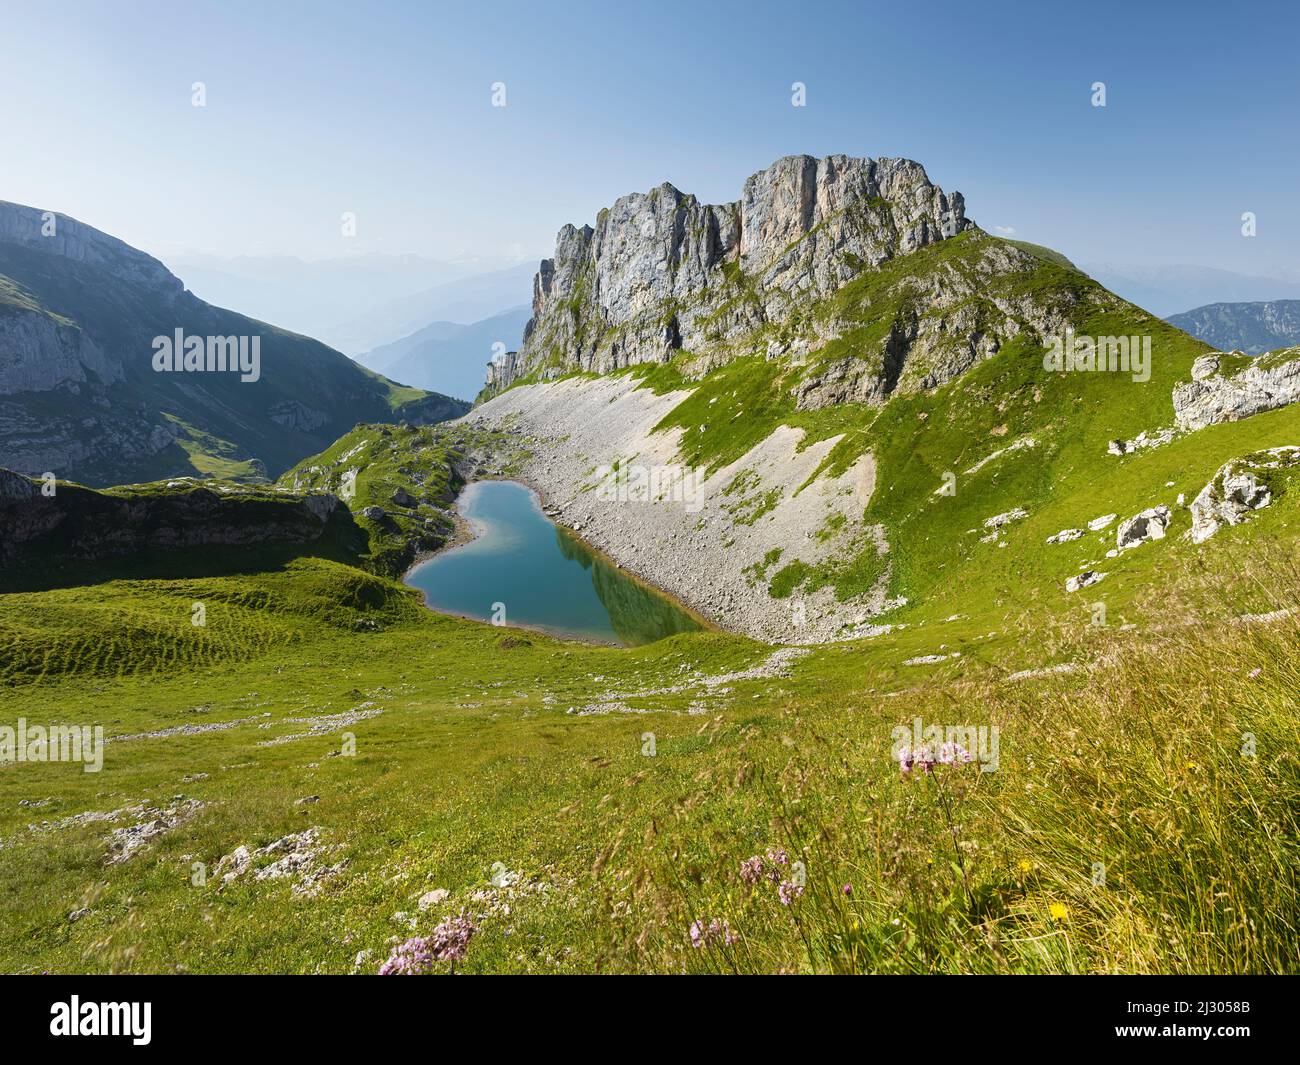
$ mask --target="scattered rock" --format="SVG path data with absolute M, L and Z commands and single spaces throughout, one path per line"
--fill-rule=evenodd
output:
M 1013 682 L 1053 675 L 1074 673 L 1083 668 L 1079 663 L 1066 662 L 1047 667 L 1033 668 L 1019 671 L 1008 676 L 1007 680 Z
M 372 701 L 365 701 L 348 711 L 335 714 L 300 717 L 284 718 L 284 722 L 310 725 L 306 731 L 278 737 L 257 743 L 259 747 L 274 746 L 308 737 L 329 734 L 384 713 L 384 709 Z
M 312 827 L 300 832 L 286 835 L 265 846 L 252 850 L 243 844 L 220 859 L 213 868 L 213 875 L 224 886 L 242 877 L 251 870 L 255 881 L 277 880 L 291 877 L 297 880 L 293 887 L 293 894 L 308 897 L 318 894 L 324 881 L 341 871 L 346 865 L 345 861 L 325 866 L 321 860 L 325 850 L 319 839 L 319 829 Z M 259 859 L 273 859 L 269 864 L 259 865 Z
M 444 902 L 449 896 L 449 891 L 444 888 L 439 888 L 428 892 L 421 896 L 418 901 L 418 908 L 422 911 L 426 911 Z
M 1102 572 L 1088 570 L 1067 580 L 1065 587 L 1067 592 L 1074 592 L 1099 582 L 1106 574 Z
M 1163 428 L 1151 434 L 1144 430 L 1134 440 L 1113 440 L 1109 442 L 1108 453 L 1115 455 L 1123 455 L 1132 453 L 1139 450 L 1161 446 L 1173 440 L 1178 432 L 1173 428 Z
M 1020 520 L 1028 516 L 1028 512 L 1024 508 L 1018 507 L 1011 510 L 991 517 L 985 520 L 983 524 L 986 528 L 995 529 L 999 528 L 1013 521 Z
M 181 799 L 164 809 L 145 805 L 142 810 L 154 816 L 134 825 L 113 830 L 110 839 L 110 847 L 107 863 L 111 865 L 127 861 L 152 840 L 188 821 L 204 808 L 205 803 L 192 799 Z
M 1050 544 L 1067 543 L 1081 538 L 1084 534 L 1084 530 L 1077 528 L 1067 528 L 1046 539 L 1046 543 Z
M 1170 518 L 1170 509 L 1163 504 L 1145 510 L 1121 523 L 1117 530 L 1117 548 L 1121 550 L 1131 548 L 1150 540 L 1159 540 L 1165 537 Z
M 1116 518 L 1118 514 L 1112 513 L 1094 519 L 1088 522 L 1087 528 L 1091 531 L 1100 531 L 1110 525 Z

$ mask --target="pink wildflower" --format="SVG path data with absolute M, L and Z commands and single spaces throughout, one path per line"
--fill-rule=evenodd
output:
M 693 949 L 699 949 L 705 945 L 704 938 L 705 929 L 702 923 L 697 920 L 690 925 L 689 933 Z
M 479 929 L 463 910 L 458 916 L 445 918 L 434 930 L 429 938 L 435 959 L 453 962 L 461 960 L 466 956 L 469 940 Z
M 694 949 L 708 948 L 716 945 L 720 942 L 727 946 L 733 945 L 740 938 L 732 933 L 727 922 L 714 918 L 706 924 L 700 920 L 693 921 L 688 932 Z
M 388 958 L 379 968 L 378 975 L 418 975 L 431 971 L 434 959 L 430 941 L 425 937 L 414 937 L 396 946 Z
M 431 935 L 426 937 L 413 937 L 395 947 L 389 957 L 378 970 L 378 975 L 419 975 L 432 971 L 435 961 L 448 961 L 453 964 L 465 957 L 469 940 L 478 929 L 471 919 L 462 912 L 459 916 L 447 918 L 436 927 Z
M 915 767 L 920 768 L 929 775 L 937 761 L 929 748 L 922 747 L 920 748 L 904 748 L 899 754 L 900 769 L 905 774 Z

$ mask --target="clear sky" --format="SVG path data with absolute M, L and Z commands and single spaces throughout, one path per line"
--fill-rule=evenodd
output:
M 1186 262 L 1252 273 L 1300 272 L 1300 4 L 1166 2 L 913 3 L 619 2 L 300 3 L 290 0 L 79 3 L 0 1 L 0 94 L 6 115 L 0 145 L 0 198 L 65 212 L 154 252 L 285 253 L 314 258 L 366 251 L 495 256 L 548 254 L 560 224 L 589 221 L 617 196 L 667 180 L 711 203 L 735 199 L 745 176 L 787 153 L 901 155 L 923 162 L 933 181 L 966 194 L 969 215 L 987 229 L 1050 245 L 1082 261 Z M 340 214 L 356 212 L 357 238 L 340 236 Z M 1256 213 L 1258 237 L 1242 238 L 1240 215 Z M 1106 82 L 1107 107 L 1090 106 L 1093 82 Z M 807 107 L 791 107 L 791 84 L 807 85 Z M 207 107 L 191 106 L 191 85 L 206 83 Z M 506 108 L 491 106 L 492 83 L 506 85 Z

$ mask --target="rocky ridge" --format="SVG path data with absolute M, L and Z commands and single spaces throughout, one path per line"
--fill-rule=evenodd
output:
M 11 576 L 19 577 L 25 560 L 38 557 L 77 562 L 184 548 L 221 545 L 304 544 L 320 539 L 332 518 L 350 526 L 350 515 L 335 494 L 320 492 L 298 494 L 230 485 L 210 487 L 192 478 L 160 486 L 143 486 L 135 491 L 100 492 L 60 481 L 53 489 L 0 468 L 0 563 Z
M 1213 346 L 1222 350 L 1239 349 L 1250 355 L 1255 355 L 1300 343 L 1300 299 L 1257 302 L 1235 302 L 1211 304 L 1169 317 L 1170 323 Z
M 649 192 L 626 195 L 598 215 L 595 227 L 566 225 L 559 233 L 554 257 L 542 262 L 534 283 L 533 313 L 521 349 L 489 364 L 488 394 L 498 393 L 520 377 L 551 378 L 573 370 L 603 373 L 636 363 L 669 361 L 682 351 L 701 358 L 701 370 L 733 354 L 761 330 L 764 354 L 800 357 L 839 335 L 844 323 L 803 321 L 801 311 L 861 275 L 921 249 L 977 228 L 965 216 L 964 198 L 933 185 L 920 165 L 907 159 L 791 156 L 748 178 L 737 202 L 710 206 L 666 183 Z M 859 380 L 847 364 L 836 365 L 821 387 L 807 387 L 804 406 L 816 406 L 889 390 L 897 373 L 887 366 L 872 385 Z M 921 316 L 904 315 L 884 340 L 884 350 L 900 365 L 915 345 L 924 343 Z M 986 336 L 973 307 L 945 324 L 944 333 L 960 332 L 977 357 L 997 349 L 997 335 Z M 1015 268 L 1030 255 L 1008 243 L 994 242 L 987 270 Z M 947 282 L 930 295 L 958 307 L 969 294 Z
M 489 362 L 482 402 L 523 381 L 546 381 L 577 371 L 603 374 L 635 364 L 671 364 L 694 380 L 736 357 L 752 355 L 779 360 L 796 371 L 786 385 L 800 410 L 814 410 L 848 402 L 881 404 L 893 393 L 937 388 L 1023 335 L 1042 342 L 1071 325 L 1081 310 L 1127 307 L 1053 252 L 988 236 L 967 218 L 961 193 L 945 193 L 910 159 L 835 157 L 788 156 L 750 177 L 735 202 L 709 206 L 669 185 L 623 197 L 598 214 L 595 226 L 566 226 L 558 233 L 555 256 L 542 262 L 534 283 L 533 313 L 521 347 Z M 1045 267 L 1074 280 L 1047 286 L 1032 283 Z

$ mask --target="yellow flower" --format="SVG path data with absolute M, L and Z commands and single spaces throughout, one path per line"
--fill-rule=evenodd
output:
M 1049 905 L 1049 911 L 1053 920 L 1060 921 L 1068 921 L 1069 913 L 1068 909 L 1064 904 L 1055 902 Z
M 1033 863 L 1026 859 L 1021 859 L 1018 863 L 1018 867 L 1022 872 L 1027 873 L 1031 871 L 1033 867 Z
M 1188 771 L 1192 771 L 1197 770 L 1200 768 L 1198 764 L 1193 762 L 1187 762 L 1185 769 Z

